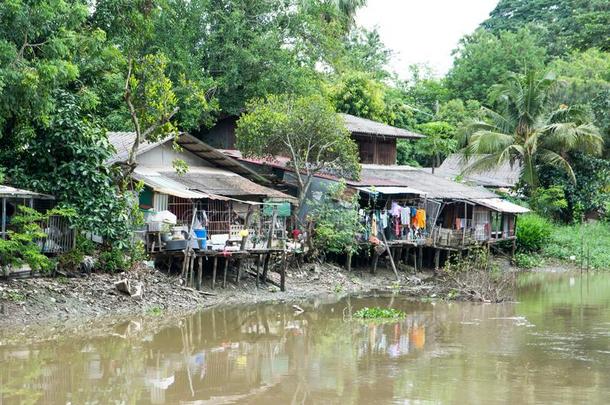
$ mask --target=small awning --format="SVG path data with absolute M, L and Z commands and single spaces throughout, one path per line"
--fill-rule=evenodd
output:
M 0 198 L 12 198 L 35 199 L 40 199 L 53 200 L 54 198 L 53 196 L 39 193 L 28 190 L 16 188 L 4 185 L 0 185 Z
M 519 214 L 524 213 L 530 212 L 530 210 L 526 208 L 521 206 L 499 198 L 486 198 L 484 199 L 471 199 L 471 201 L 475 203 L 486 207 L 499 212 Z
M 190 189 L 183 184 L 167 177 L 160 173 L 149 170 L 136 170 L 133 174 L 134 179 L 141 181 L 156 192 L 186 199 L 202 199 L 229 200 L 225 197 L 193 190 Z
M 372 186 L 366 187 L 355 187 L 359 190 L 371 194 L 383 194 L 388 195 L 409 194 L 413 194 L 423 196 L 427 193 L 410 187 L 402 186 L 382 186 L 378 187 Z

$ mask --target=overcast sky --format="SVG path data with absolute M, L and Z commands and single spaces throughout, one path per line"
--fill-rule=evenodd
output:
M 370 29 L 377 28 L 385 45 L 395 52 L 389 67 L 403 78 L 408 78 L 408 66 L 415 63 L 426 63 L 430 65 L 437 75 L 443 75 L 450 69 L 452 62 L 451 51 L 456 47 L 460 38 L 465 34 L 471 33 L 484 20 L 497 4 L 498 0 L 368 0 L 367 6 L 359 11 L 357 19 L 358 24 Z

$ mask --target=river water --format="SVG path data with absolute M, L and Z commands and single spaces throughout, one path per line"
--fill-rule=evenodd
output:
M 518 304 L 483 304 L 409 301 L 397 295 L 317 299 L 300 305 L 306 311 L 298 315 L 290 304 L 264 304 L 206 310 L 155 332 L 146 333 L 146 324 L 136 320 L 116 326 L 111 334 L 93 338 L 63 336 L 59 341 L 35 344 L 0 346 L 0 405 L 17 403 L 72 404 L 96 403 L 163 404 L 200 404 L 209 403 L 284 404 L 317 403 L 325 404 L 430 403 L 466 404 L 525 403 L 610 404 L 610 273 L 588 274 L 533 273 L 524 275 L 519 279 Z M 382 324 L 350 320 L 350 313 L 366 306 L 389 306 L 406 311 L 407 317 L 399 322 Z

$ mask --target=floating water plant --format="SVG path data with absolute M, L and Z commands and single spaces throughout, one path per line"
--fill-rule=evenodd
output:
M 370 308 L 366 307 L 361 309 L 354 313 L 355 318 L 371 320 L 387 320 L 402 319 L 407 315 L 402 311 L 391 308 L 384 308 L 376 307 Z

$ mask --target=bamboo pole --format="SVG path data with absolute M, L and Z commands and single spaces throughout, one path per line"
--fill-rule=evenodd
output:
M 388 254 L 392 269 L 398 281 L 399 280 L 400 280 L 392 255 L 391 250 L 387 242 L 386 235 L 385 237 L 385 232 L 382 231 L 381 234 L 386 247 L 386 251 Z

